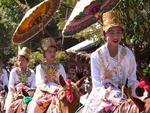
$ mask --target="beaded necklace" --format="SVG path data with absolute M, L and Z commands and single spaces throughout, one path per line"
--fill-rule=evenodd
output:
M 27 84 L 28 84 L 28 77 L 30 77 L 31 76 L 31 72 L 29 68 L 28 67 L 24 73 L 23 71 L 22 73 L 21 68 L 17 67 L 16 72 L 18 74 L 20 82 Z
M 45 75 L 45 81 L 46 83 L 50 82 L 54 82 L 57 83 L 56 76 L 57 70 L 59 69 L 59 65 L 57 63 L 53 64 L 48 64 L 44 63 L 42 64 L 41 64 L 43 71 L 44 69 Z

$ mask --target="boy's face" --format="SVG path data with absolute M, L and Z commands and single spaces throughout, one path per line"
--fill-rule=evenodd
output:
M 56 50 L 57 52 L 56 48 L 52 47 L 50 47 L 50 49 L 49 47 L 47 51 L 45 51 L 45 56 L 48 61 L 55 61 L 56 57 Z
M 106 41 L 113 46 L 118 46 L 119 42 L 120 44 L 121 39 L 123 36 L 123 31 L 121 27 L 112 27 L 105 33 Z
M 27 59 L 26 58 L 22 56 L 18 56 L 17 58 L 18 66 L 21 68 L 27 68 L 29 63 Z

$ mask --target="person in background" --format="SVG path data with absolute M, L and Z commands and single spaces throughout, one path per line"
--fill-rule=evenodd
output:
M 13 65 L 13 63 L 9 61 L 6 66 L 5 68 L 9 76 L 11 69 L 12 71 Z
M 5 68 L 3 63 L 1 59 L 0 60 L 0 84 L 2 89 L 5 89 L 3 88 L 8 87 L 8 76 L 9 76 L 6 69 Z
M 4 68 L 3 67 L 2 72 L 1 78 L 2 76 L 1 80 L 2 78 L 2 82 L 3 88 L 8 87 L 9 78 L 9 74 L 8 74 L 6 69 Z

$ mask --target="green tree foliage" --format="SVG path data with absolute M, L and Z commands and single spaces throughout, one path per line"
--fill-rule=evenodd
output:
M 21 14 L 18 9 L 17 4 L 12 0 L 0 0 L 0 39 L 1 37 L 0 42 L 0 51 L 2 60 L 4 61 L 8 60 L 9 57 L 12 57 L 12 54 L 13 56 L 16 49 L 11 43 L 11 38 L 14 31 L 19 21 L 18 21 L 21 15 L 18 14 Z
M 34 52 L 33 51 L 30 57 L 30 68 L 35 69 L 36 66 L 40 63 L 44 61 L 44 58 L 42 53 L 38 51 Z
M 78 0 L 63 0 L 63 4 L 64 4 L 69 7 L 72 7 L 72 9 L 75 5 L 77 1 Z
M 16 54 L 17 54 L 17 46 L 15 46 L 12 42 L 12 36 L 16 28 L 23 17 L 26 11 L 26 7 L 30 7 L 30 8 L 34 6 L 43 0 L 33 0 L 35 1 L 27 0 L 0 0 L 0 39 L 0 57 L 1 57 L 3 61 L 7 61 L 8 59 Z M 32 45 L 32 41 L 31 43 L 25 44 L 25 46 L 31 47 Z M 34 49 L 35 51 L 35 47 L 39 46 L 38 42 L 37 44 L 36 42 Z M 34 41 L 39 42 L 36 38 Z M 22 46 L 24 46 L 23 44 Z
M 144 65 L 148 65 L 150 62 L 150 31 L 150 1 L 148 0 L 121 0 L 120 4 L 114 9 L 117 10 L 119 15 L 120 15 L 122 23 L 124 24 L 126 29 L 126 33 L 124 38 L 122 42 L 127 46 L 131 48 L 134 52 L 135 53 L 138 64 L 138 66 Z M 21 4 L 27 5 L 31 8 L 43 0 L 27 0 L 27 4 L 24 0 L 0 0 L 0 34 L 1 38 L 0 43 L 0 48 L 1 56 L 4 56 L 10 52 L 11 53 L 15 53 L 17 49 L 11 42 L 11 39 L 12 35 L 16 28 L 18 24 L 21 20 L 26 10 L 23 10 L 23 8 Z M 58 10 L 56 15 L 51 23 L 50 22 L 47 28 L 46 28 L 48 32 L 52 30 L 52 34 L 55 30 L 56 31 L 58 32 L 55 32 L 56 37 L 61 37 L 61 31 L 63 28 L 74 6 L 77 1 L 78 0 L 62 0 L 61 3 L 59 10 Z M 84 39 L 85 38 L 99 38 L 101 45 L 104 41 L 103 37 L 102 39 L 102 34 L 99 29 L 100 29 L 101 25 L 97 23 L 79 33 L 72 37 Z M 26 45 L 31 48 L 32 47 L 34 51 L 40 46 L 40 41 L 41 34 L 39 33 L 40 35 L 37 35 L 35 39 L 29 41 L 31 42 L 26 44 Z M 15 1 L 20 1 L 20 4 L 19 2 Z M 4 53 L 4 49 L 6 50 Z
M 123 23 L 126 29 L 126 33 L 124 39 L 123 38 L 123 43 L 129 47 L 134 51 L 139 67 L 140 66 L 144 64 L 144 65 L 148 65 L 150 62 L 150 36 L 149 38 L 150 34 L 150 1 L 148 0 L 122 0 L 116 9 L 117 9 L 119 15 L 120 15 L 122 23 Z

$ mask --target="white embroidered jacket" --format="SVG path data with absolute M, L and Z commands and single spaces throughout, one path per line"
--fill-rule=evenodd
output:
M 118 55 L 114 58 L 111 57 L 108 50 L 107 46 L 107 42 L 106 44 L 102 46 L 96 51 L 92 53 L 91 58 L 91 72 L 92 78 L 93 88 L 98 88 L 103 87 L 103 83 L 107 82 L 111 82 L 115 87 L 117 87 L 121 85 L 125 85 L 127 79 L 128 77 L 128 87 L 135 86 L 137 82 L 136 71 L 136 63 L 134 55 L 130 49 L 126 47 L 125 46 L 126 52 L 126 54 L 123 59 L 120 66 L 118 67 L 116 72 L 112 75 L 111 79 L 107 79 L 103 80 L 102 77 L 103 74 L 105 69 L 101 66 L 102 60 L 98 51 L 102 51 L 101 52 L 102 57 L 106 63 L 107 67 L 107 68 L 111 70 L 114 66 L 116 66 L 120 59 L 121 50 L 123 46 L 119 45 L 118 48 Z M 115 82 L 112 81 L 114 80 Z

